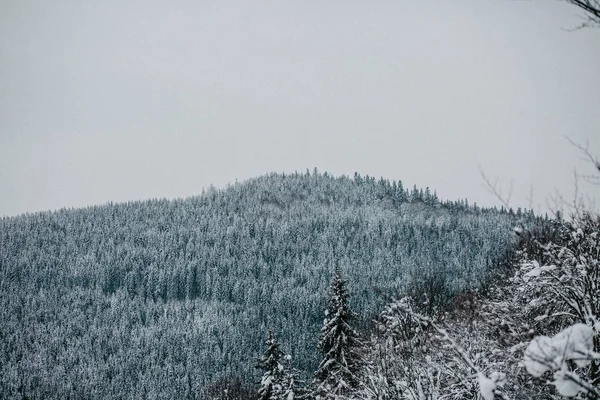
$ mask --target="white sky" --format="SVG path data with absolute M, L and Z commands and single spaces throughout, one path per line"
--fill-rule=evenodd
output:
M 534 187 L 534 207 L 544 207 L 546 196 L 556 189 L 568 194 L 573 190 L 572 168 L 590 172 L 563 136 L 589 144 L 600 156 L 600 29 L 565 32 L 581 23 L 578 9 L 559 1 L 464 0 L 416 1 L 156 1 L 26 1 L 4 0 L 0 2 L 0 215 L 158 197 L 184 197 L 197 194 L 211 183 L 218 187 L 272 171 L 283 172 L 316 168 L 338 175 L 358 173 L 402 180 L 406 186 L 432 187 L 443 198 L 465 198 L 483 205 L 498 203 L 484 188 L 477 166 L 498 177 L 505 188 L 514 181 L 513 205 L 527 207 L 530 184 Z M 589 192 L 600 201 L 600 186 Z

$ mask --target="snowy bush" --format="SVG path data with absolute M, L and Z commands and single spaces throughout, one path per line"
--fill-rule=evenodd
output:
M 520 260 L 512 276 L 501 279 L 487 289 L 486 296 L 457 296 L 453 312 L 424 316 L 414 311 L 415 300 L 408 297 L 390 302 L 380 316 L 379 331 L 371 340 L 363 386 L 356 397 L 362 399 L 408 399 L 423 400 L 434 399 L 559 398 L 564 397 L 595 398 L 599 396 L 600 375 L 598 365 L 600 361 L 598 330 L 599 290 L 600 221 L 586 213 L 567 221 L 558 220 L 551 235 L 529 237 L 518 253 Z
M 530 307 L 540 309 L 542 305 L 547 309 L 533 319 L 538 322 L 549 321 L 563 328 L 553 338 L 543 335 L 537 336 L 529 343 L 524 356 L 524 364 L 528 372 L 534 376 L 540 376 L 546 372 L 553 373 L 552 383 L 560 394 L 570 397 L 576 396 L 580 392 L 586 393 L 592 396 L 600 396 L 599 347 L 598 333 L 600 329 L 600 324 L 597 319 L 600 303 L 600 219 L 585 213 L 563 224 L 563 243 L 554 243 L 540 244 L 545 252 L 546 264 L 531 263 L 524 267 L 529 270 L 522 275 L 526 287 L 534 288 L 538 296 L 530 301 Z

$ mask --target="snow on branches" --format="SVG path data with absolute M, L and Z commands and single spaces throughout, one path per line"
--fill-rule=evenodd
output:
M 414 299 L 406 298 L 391 301 L 381 314 L 379 322 L 380 333 L 371 339 L 368 361 L 359 399 L 407 399 L 416 400 L 443 399 L 554 398 L 571 397 L 600 398 L 599 310 L 600 306 L 600 219 L 588 214 L 581 214 L 568 221 L 554 220 L 553 235 L 528 238 L 518 253 L 520 259 L 513 276 L 500 279 L 488 288 L 485 296 L 471 298 L 473 311 L 468 314 L 448 313 L 428 317 L 414 311 Z
M 293 400 L 297 391 L 295 388 L 295 374 L 290 365 L 291 356 L 285 356 L 278 346 L 280 346 L 273 334 L 271 330 L 269 330 L 266 342 L 267 348 L 263 356 L 259 358 L 257 368 L 263 370 L 263 375 L 260 382 L 260 387 L 258 393 L 258 400 Z
M 329 305 L 325 313 L 325 318 L 321 332 L 319 347 L 324 356 L 315 374 L 316 395 L 325 398 L 335 398 L 350 391 L 360 383 L 357 374 L 361 362 L 358 350 L 362 345 L 357 332 L 350 324 L 357 317 L 349 306 L 349 292 L 338 268 L 336 268 L 330 289 Z
M 530 343 L 525 351 L 523 364 L 530 375 L 538 377 L 549 371 L 555 371 L 553 383 L 560 394 L 571 397 L 583 390 L 599 395 L 598 390 L 591 385 L 586 383 L 568 369 L 568 361 L 572 360 L 577 367 L 586 367 L 594 360 L 600 359 L 600 354 L 593 351 L 593 340 L 597 333 L 591 326 L 580 323 L 565 328 L 553 337 L 543 336 L 537 336 Z

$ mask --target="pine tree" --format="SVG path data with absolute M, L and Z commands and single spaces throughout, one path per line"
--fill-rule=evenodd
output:
M 292 367 L 291 359 L 292 359 L 291 355 L 284 356 L 285 364 L 284 374 L 283 381 L 283 392 L 281 398 L 283 400 L 293 400 L 303 398 L 303 394 L 305 394 L 305 391 L 302 386 L 302 382 L 297 380 L 298 371 Z
M 259 400 L 279 400 L 282 396 L 285 390 L 284 384 L 285 382 L 285 373 L 283 365 L 279 362 L 284 353 L 280 350 L 279 345 L 271 330 L 269 330 L 267 339 L 265 343 L 267 345 L 267 349 L 263 356 L 259 358 L 257 368 L 264 371 L 260 384 L 259 395 Z
M 356 318 L 356 314 L 349 308 L 349 294 L 345 281 L 341 278 L 341 271 L 337 267 L 330 288 L 330 295 L 328 307 L 325 313 L 325 319 L 321 331 L 319 347 L 324 357 L 315 373 L 316 395 L 321 396 L 327 399 L 348 393 L 352 388 L 357 386 L 359 382 L 357 375 L 360 364 L 360 357 L 358 350 L 361 345 L 357 331 L 349 324 Z

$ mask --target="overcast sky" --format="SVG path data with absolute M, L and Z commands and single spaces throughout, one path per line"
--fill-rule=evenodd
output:
M 483 205 L 498 203 L 485 189 L 478 168 L 482 168 L 505 188 L 514 181 L 513 205 L 527 206 L 530 185 L 534 187 L 534 207 L 545 207 L 545 198 L 556 189 L 568 194 L 573 190 L 573 167 L 585 173 L 590 171 L 563 137 L 585 142 L 600 156 L 600 28 L 566 32 L 581 23 L 578 9 L 559 1 L 462 0 L 434 1 L 168 1 L 5 1 L 0 1 L 0 215 L 159 197 L 188 197 L 213 184 L 218 187 L 266 173 L 302 171 L 315 167 L 337 175 L 359 173 L 403 181 L 406 186 L 432 187 L 444 199 L 466 198 Z M 598 186 L 589 192 L 600 199 Z

